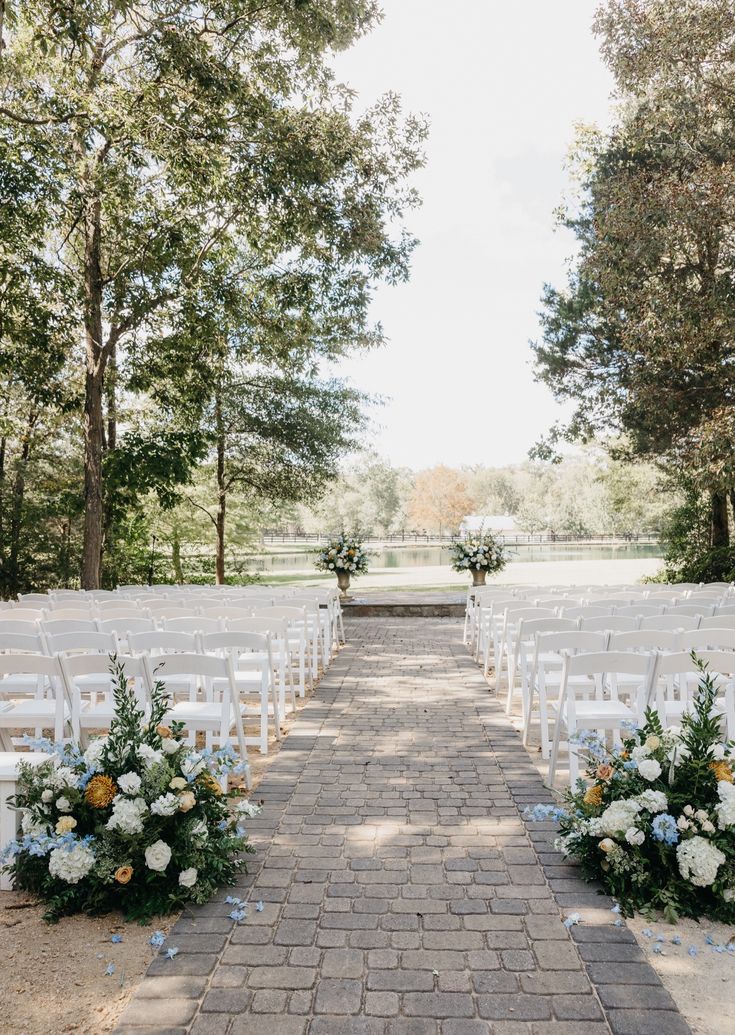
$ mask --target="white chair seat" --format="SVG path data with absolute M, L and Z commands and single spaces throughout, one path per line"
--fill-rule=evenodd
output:
M 56 716 L 56 702 L 48 699 L 33 700 L 18 702 L 3 702 L 0 706 L 0 725 L 12 727 L 14 719 L 18 721 L 28 719 L 33 725 L 41 725 L 43 720 L 48 720 L 53 727 Z M 69 706 L 64 702 L 64 717 L 67 721 L 69 717 Z
M 578 725 L 587 719 L 593 727 L 596 716 L 606 721 L 619 719 L 621 721 L 634 721 L 637 714 L 621 702 L 616 700 L 596 700 L 582 701 L 576 700 L 575 705 L 575 712 Z M 565 717 L 567 713 L 566 702 L 562 709 L 562 713 Z M 555 702 L 551 702 L 552 707 Z
M 28 752 L 0 751 L 0 781 L 4 782 L 13 781 L 17 779 L 19 771 L 19 764 L 22 762 L 33 765 L 38 765 L 48 761 L 53 756 L 39 752 Z

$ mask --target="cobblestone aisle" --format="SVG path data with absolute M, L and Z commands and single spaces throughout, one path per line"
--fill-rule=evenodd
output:
M 551 847 L 553 830 L 526 829 L 518 813 L 525 803 L 549 799 L 510 726 L 461 643 L 461 623 L 454 620 L 371 618 L 350 621 L 347 644 L 299 720 L 259 791 L 266 804 L 263 816 L 249 825 L 260 851 L 238 894 L 265 905 L 235 927 L 223 898 L 183 917 L 169 941 L 181 949 L 174 962 L 157 959 L 121 1021 L 120 1035 L 529 1035 L 685 1035 L 689 1030 L 628 930 L 612 926 L 608 902 L 582 883 Z M 572 909 L 583 910 L 585 922 L 567 931 L 561 918 Z

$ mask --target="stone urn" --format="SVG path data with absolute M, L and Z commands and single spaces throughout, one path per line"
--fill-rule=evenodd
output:
M 336 571 L 338 586 L 340 590 L 340 594 L 343 599 L 348 599 L 348 591 L 350 587 L 350 581 L 351 577 L 350 572 L 342 570 Z
M 487 572 L 484 570 L 471 569 L 472 578 L 473 582 L 473 586 L 484 586 L 486 583 L 486 578 Z

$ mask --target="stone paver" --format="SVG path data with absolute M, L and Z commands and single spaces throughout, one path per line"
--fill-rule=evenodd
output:
M 519 740 L 461 643 L 461 623 L 454 619 L 352 619 L 347 623 L 348 642 L 304 710 L 257 793 L 265 802 L 264 814 L 248 823 L 258 853 L 234 894 L 264 905 L 238 926 L 228 919 L 227 889 L 213 902 L 187 913 L 176 925 L 169 941 L 181 948 L 174 962 L 157 959 L 120 1022 L 118 1035 L 249 1035 L 607 1035 L 690 1031 L 650 965 L 641 958 L 630 931 L 612 926 L 608 901 L 583 882 L 553 849 L 554 827 L 542 823 L 526 829 L 519 812 L 528 803 L 549 799 Z M 586 922 L 566 930 L 562 915 L 583 906 Z

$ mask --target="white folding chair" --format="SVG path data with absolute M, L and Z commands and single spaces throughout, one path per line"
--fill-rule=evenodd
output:
M 108 730 L 115 715 L 113 688 L 115 678 L 111 671 L 111 658 L 103 654 L 89 654 L 61 655 L 59 659 L 68 698 L 71 704 L 71 725 L 74 739 L 84 746 L 88 743 L 89 730 Z M 146 676 L 142 658 L 122 655 L 117 657 L 118 663 L 122 664 L 127 678 L 134 681 L 137 701 L 143 711 L 147 711 Z
M 272 708 L 275 738 L 281 740 L 280 722 L 281 716 L 276 685 L 273 679 L 273 660 L 271 648 L 270 635 L 262 633 L 226 631 L 204 634 L 201 638 L 202 649 L 207 653 L 214 653 L 224 656 L 229 656 L 232 663 L 234 677 L 240 701 L 249 694 L 257 694 L 260 706 L 255 710 L 260 716 L 260 736 L 249 741 L 258 745 L 261 753 L 266 754 L 268 750 L 268 735 L 269 713 Z M 220 686 L 215 679 L 214 690 Z
M 714 605 L 708 604 L 687 604 L 678 604 L 667 606 L 665 614 L 681 615 L 704 618 L 712 616 L 714 612 Z
M 520 691 L 522 707 L 522 715 L 525 722 L 529 696 L 529 684 L 537 635 L 554 632 L 571 632 L 577 630 L 577 624 L 573 619 L 551 618 L 520 618 L 514 641 L 514 649 L 512 669 L 514 676 L 513 680 L 509 679 L 506 703 L 506 714 L 511 714 L 517 681 L 515 677 L 520 673 Z
M 568 652 L 597 652 L 606 650 L 608 639 L 608 632 L 581 632 L 577 630 L 567 630 L 562 632 L 536 633 L 529 685 L 528 699 L 524 719 L 523 744 L 528 747 L 532 720 L 536 715 L 539 720 L 542 759 L 548 759 L 550 751 L 550 703 L 558 694 L 564 657 Z M 573 680 L 579 691 L 588 693 L 592 691 L 594 685 L 590 679 L 580 676 Z M 534 711 L 534 703 L 538 698 L 538 710 Z
M 222 631 L 224 624 L 223 619 L 208 617 L 201 615 L 196 615 L 189 617 L 162 619 L 161 626 L 164 631 L 181 632 L 198 636 L 202 634 Z
M 679 725 L 685 712 L 689 711 L 694 697 L 702 677 L 702 673 L 693 662 L 691 654 L 685 651 L 659 656 L 654 692 L 655 707 L 664 726 Z M 698 659 L 706 664 L 718 690 L 718 699 L 715 706 L 717 713 L 723 715 L 726 711 L 725 695 L 727 686 L 732 683 L 735 676 L 735 651 L 700 650 L 696 652 Z
M 679 631 L 683 631 L 698 628 L 700 623 L 699 616 L 693 617 L 685 615 L 663 614 L 665 615 L 649 616 L 641 619 L 639 627 L 639 631 L 656 631 L 660 630 Z
M 18 594 L 17 600 L 21 608 L 29 607 L 34 609 L 37 605 L 40 608 L 47 608 L 49 603 L 50 598 L 48 594 L 32 592 L 30 593 Z
M 515 674 L 512 670 L 514 644 L 519 622 L 524 619 L 549 619 L 557 617 L 556 613 L 553 608 L 543 608 L 529 607 L 525 600 L 505 607 L 501 616 L 493 619 L 493 631 L 494 661 L 496 680 L 496 694 L 501 690 L 506 658 L 509 682 L 513 681 Z M 489 670 L 485 667 L 483 675 L 487 676 Z
M 38 654 L 47 655 L 48 651 L 45 640 L 40 632 L 0 632 L 0 654 Z M 43 679 L 40 675 L 28 674 L 20 674 L 13 678 L 7 677 L 0 682 L 0 699 L 18 696 L 28 696 L 37 697 L 42 694 L 43 686 Z
M 125 654 L 131 650 L 128 640 L 130 634 L 155 631 L 156 625 L 153 619 L 145 617 L 113 617 L 98 621 L 99 631 L 114 635 L 116 646 L 116 653 Z
M 296 713 L 296 698 L 293 671 L 290 655 L 288 622 L 285 618 L 263 617 L 252 617 L 244 619 L 235 619 L 227 621 L 227 631 L 265 635 L 270 637 L 272 661 L 278 681 L 280 715 L 286 716 L 286 684 L 288 680 L 292 712 Z M 236 676 L 239 662 L 235 661 Z M 247 668 L 247 655 L 244 660 Z
M 45 619 L 41 624 L 41 629 L 46 637 L 51 637 L 71 633 L 95 633 L 99 631 L 97 621 L 93 619 L 58 619 L 54 618 Z
M 555 715 L 555 727 L 549 767 L 549 786 L 553 786 L 555 781 L 562 730 L 566 731 L 569 756 L 569 784 L 574 787 L 579 776 L 579 758 L 574 738 L 579 731 L 589 729 L 612 731 L 614 739 L 619 740 L 619 731 L 623 722 L 636 722 L 641 718 L 639 708 L 632 708 L 619 701 L 617 686 L 618 677 L 638 677 L 641 687 L 640 702 L 642 708 L 649 699 L 655 676 L 659 654 L 639 654 L 632 652 L 605 651 L 597 653 L 565 654 L 559 696 L 553 708 Z M 579 700 L 573 680 L 580 675 L 594 683 L 594 696 Z
M 282 605 L 258 608 L 251 617 L 257 619 L 273 620 L 277 622 L 285 621 L 287 633 L 285 645 L 288 669 L 292 674 L 295 663 L 298 665 L 298 683 L 299 695 L 303 698 L 306 692 L 307 658 L 307 623 L 306 612 L 303 607 Z M 228 628 L 239 629 L 239 620 L 228 620 Z M 246 625 L 249 619 L 242 620 Z
M 39 623 L 45 616 L 45 611 L 38 609 L 19 607 L 15 607 L 2 616 L 1 621 L 2 625 L 9 621 L 17 623 L 23 622 L 30 623 Z
M 212 747 L 216 741 L 221 747 L 231 742 L 231 735 L 234 729 L 241 762 L 244 766 L 246 786 L 250 789 L 252 781 L 243 722 L 243 708 L 239 700 L 231 658 L 211 655 L 182 653 L 153 657 L 145 654 L 143 660 L 149 689 L 159 679 L 168 688 L 172 679 L 180 683 L 183 678 L 195 686 L 201 686 L 202 695 L 176 702 L 166 714 L 164 721 L 182 722 L 192 738 L 199 732 L 204 732 L 207 747 Z M 216 680 L 220 689 L 215 693 L 213 686 Z
M 72 631 L 46 637 L 50 654 L 73 653 L 99 653 L 109 655 L 115 653 L 117 644 L 112 633 L 84 631 Z
M 20 654 L 0 654 L 0 695 L 6 678 L 10 686 L 21 676 L 32 676 L 38 678 L 40 688 L 32 699 L 19 701 L 11 700 L 0 701 L 0 749 L 13 750 L 12 731 L 34 730 L 36 737 L 44 730 L 52 730 L 56 743 L 64 739 L 67 725 L 70 719 L 70 710 L 64 687 L 63 679 L 58 658 L 42 655 Z
M 679 650 L 689 652 L 693 651 L 697 652 L 714 650 L 719 651 L 726 651 L 735 650 L 735 628 L 716 628 L 707 626 L 703 628 L 700 623 L 700 629 L 683 632 L 679 635 Z
M 629 632 L 637 630 L 638 626 L 638 619 L 633 617 L 627 616 L 610 615 L 596 618 L 584 618 L 580 619 L 580 630 L 592 632 Z
M 583 619 L 603 617 L 614 614 L 615 607 L 602 607 L 594 605 L 584 605 L 586 606 L 566 607 L 562 608 L 560 612 L 560 617 L 577 620 Z
M 712 617 L 701 618 L 698 628 L 702 630 L 710 628 L 715 629 L 735 629 L 735 612 L 732 614 L 723 613 L 719 608 Z
M 639 618 L 654 616 L 663 614 L 664 608 L 663 604 L 638 603 L 621 607 L 615 609 L 615 615 L 619 617 L 623 616 Z

